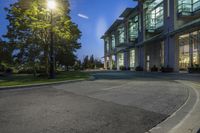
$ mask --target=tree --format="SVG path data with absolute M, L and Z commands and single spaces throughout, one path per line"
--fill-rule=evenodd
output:
M 104 65 L 100 59 L 95 59 L 94 63 L 95 61 L 95 67 L 98 68 L 103 68 L 104 66 Z
M 0 38 L 0 64 L 12 64 L 13 62 L 12 52 L 13 50 L 12 44 L 9 44 L 4 41 L 3 42 Z
M 67 61 L 71 62 L 74 58 L 76 50 L 80 48 L 80 43 L 79 45 L 78 41 L 81 36 L 81 33 L 76 24 L 72 22 L 69 13 L 70 13 L 69 4 L 68 0 L 57 0 L 57 7 L 55 13 L 52 15 L 54 16 L 53 20 L 53 26 L 51 25 L 50 18 L 50 12 L 45 5 L 47 5 L 46 0 L 20 0 L 5 10 L 8 12 L 7 17 L 9 24 L 7 33 L 4 37 L 8 38 L 10 42 L 16 45 L 16 47 L 19 51 L 16 56 L 18 60 L 22 64 L 26 63 L 35 68 L 35 60 L 39 60 L 40 65 L 44 65 L 46 74 L 48 74 L 49 62 L 49 50 L 50 38 L 49 34 L 51 29 L 52 29 L 54 36 L 54 47 L 56 55 L 57 62 L 63 64 L 67 64 Z M 65 57 L 66 61 L 63 61 Z
M 95 62 L 94 57 L 95 56 L 91 55 L 89 61 L 89 67 L 90 69 L 94 69 L 95 67 Z
M 85 69 L 89 69 L 102 68 L 103 66 L 103 65 L 102 61 L 97 58 L 93 58 L 95 57 L 92 55 L 89 57 L 90 56 L 85 56 L 82 64 L 84 70 Z
M 84 69 L 88 69 L 89 67 L 89 56 L 85 56 L 83 60 L 83 67 Z

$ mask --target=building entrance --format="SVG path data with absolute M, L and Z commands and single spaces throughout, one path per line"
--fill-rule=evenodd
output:
M 200 31 L 196 31 L 194 32 L 182 35 L 179 38 L 179 69 L 182 70 L 187 70 L 188 67 L 192 67 L 196 66 L 200 64 Z

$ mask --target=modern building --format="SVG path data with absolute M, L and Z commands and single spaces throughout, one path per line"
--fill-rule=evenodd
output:
M 138 5 L 134 8 L 127 8 L 105 33 L 102 38 L 104 41 L 105 53 L 104 57 L 105 61 L 105 69 L 109 69 L 118 68 L 116 69 L 124 68 L 128 69 L 129 68 L 133 69 L 138 66 L 142 67 L 144 70 L 148 71 L 154 66 L 159 67 L 168 67 L 173 68 L 174 71 L 185 70 L 189 67 L 197 65 L 200 65 L 200 0 L 138 0 Z

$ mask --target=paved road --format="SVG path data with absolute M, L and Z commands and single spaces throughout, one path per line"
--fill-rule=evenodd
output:
M 92 81 L 84 81 L 76 83 L 72 83 L 59 85 L 54 85 L 43 87 L 37 87 L 14 90 L 0 91 L 0 133 L 143 133 L 152 128 L 165 119 L 180 107 L 185 102 L 188 97 L 188 88 L 184 85 L 166 78 L 158 78 L 158 76 L 121 72 L 107 72 L 94 73 L 96 80 Z

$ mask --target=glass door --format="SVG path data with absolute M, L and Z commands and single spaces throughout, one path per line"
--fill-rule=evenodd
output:
M 187 69 L 189 66 L 190 61 L 189 48 L 189 34 L 185 34 L 187 35 L 183 35 L 179 37 L 179 66 L 180 70 L 187 70 Z

